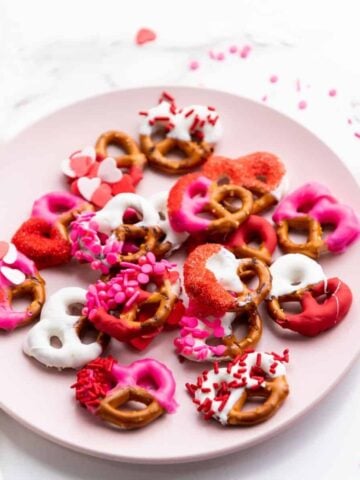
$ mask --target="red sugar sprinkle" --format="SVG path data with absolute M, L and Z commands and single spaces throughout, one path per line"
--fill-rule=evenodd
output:
M 175 99 L 172 95 L 165 91 L 162 93 L 162 97 L 172 102 L 176 101 L 175 100 Z
M 260 368 L 261 366 L 261 355 L 259 352 L 256 357 L 256 366 Z
M 278 80 L 278 76 L 276 75 L 271 75 L 269 79 L 270 83 L 276 83 Z
M 156 34 L 154 31 L 147 28 L 141 28 L 137 33 L 135 39 L 136 44 L 138 45 L 142 45 L 148 42 L 154 41 L 156 38 Z
M 360 132 L 354 132 L 354 135 L 355 137 L 360 139 Z
M 194 396 L 195 393 L 198 388 L 197 386 L 189 383 L 186 383 L 185 386 L 188 392 L 191 396 Z
M 190 109 L 185 115 L 185 118 L 189 117 L 194 111 L 194 109 Z
M 218 411 L 221 412 L 224 408 L 228 400 L 229 396 L 229 394 L 225 396 L 220 405 L 218 408 Z
M 239 48 L 235 45 L 233 45 L 229 47 L 229 51 L 232 55 L 233 54 L 237 53 L 238 49 Z
M 266 96 L 265 94 L 261 99 L 261 101 L 266 102 L 268 98 L 267 94 Z
M 298 104 L 298 109 L 303 110 L 307 108 L 307 102 L 305 100 L 301 100 Z
M 194 131 L 196 129 L 198 122 L 199 124 L 199 118 L 197 114 L 190 128 L 190 132 Z
M 211 106 L 209 106 L 206 108 L 210 111 L 215 111 L 216 110 L 215 107 Z
M 219 364 L 218 362 L 214 362 L 214 366 L 213 366 L 215 374 L 218 374 L 219 372 Z
M 328 93 L 328 94 L 330 97 L 334 97 L 338 94 L 337 93 L 336 89 L 330 89 Z
M 225 58 L 225 54 L 223 52 L 219 52 L 216 57 L 217 60 L 219 61 L 223 61 Z
M 140 111 L 139 114 L 139 115 L 146 116 L 148 115 L 148 112 L 144 111 Z
M 347 121 L 347 122 L 350 126 L 352 123 L 352 119 L 348 118 Z
M 169 117 L 165 116 L 158 116 L 153 118 L 155 119 L 153 120 L 158 121 L 169 121 Z
M 215 413 L 215 411 L 211 409 L 211 410 L 208 411 L 204 417 L 205 420 L 210 420 Z

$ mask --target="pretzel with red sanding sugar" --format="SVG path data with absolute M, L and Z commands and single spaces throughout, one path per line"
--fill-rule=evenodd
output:
M 234 425 L 251 426 L 265 421 L 275 414 L 286 398 L 289 392 L 284 363 L 288 362 L 288 350 L 285 349 L 282 357 L 275 353 L 260 353 L 249 351 L 236 358 L 225 367 L 219 368 L 218 362 L 214 363 L 213 369 L 204 371 L 198 378 L 196 384 L 185 384 L 197 408 L 198 412 L 203 414 L 205 420 L 215 419 L 223 425 Z M 264 398 L 264 403 L 249 410 L 242 409 L 247 400 L 252 398 Z
M 285 174 L 285 167 L 278 157 L 268 152 L 256 152 L 236 159 L 230 159 L 226 157 L 216 156 L 210 157 L 202 167 L 202 171 L 204 175 L 220 184 L 230 183 L 244 187 L 251 191 L 254 197 L 254 201 L 251 214 L 258 214 L 268 209 L 277 204 L 286 191 L 287 187 L 287 182 Z
M 198 306 L 200 312 L 204 314 L 221 314 L 227 312 L 241 312 L 255 309 L 269 294 L 271 286 L 271 277 L 268 267 L 262 262 L 255 258 L 238 259 L 228 250 L 219 244 L 205 244 L 199 246 L 192 251 L 184 263 L 184 283 L 187 294 Z M 259 280 L 257 287 L 253 289 L 248 288 L 240 279 L 256 274 Z

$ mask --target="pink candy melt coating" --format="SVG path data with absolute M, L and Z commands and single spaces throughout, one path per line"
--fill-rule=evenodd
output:
M 184 193 L 181 207 L 170 219 L 172 228 L 176 231 L 186 231 L 190 233 L 205 231 L 211 222 L 207 219 L 199 217 L 197 214 L 203 211 L 204 207 L 209 203 L 209 186 L 213 182 L 204 176 L 200 176 L 192 183 L 187 187 Z
M 115 363 L 112 368 L 112 374 L 117 382 L 117 385 L 107 395 L 111 394 L 119 388 L 129 386 L 136 386 L 146 389 L 158 402 L 162 407 L 170 413 L 176 412 L 178 405 L 174 397 L 176 386 L 174 378 L 171 371 L 164 365 L 157 361 L 152 359 L 144 359 L 133 362 L 130 366 L 123 366 Z
M 283 220 L 299 217 L 306 214 L 323 224 L 329 224 L 334 225 L 335 230 L 326 237 L 325 242 L 329 251 L 336 253 L 342 253 L 352 243 L 357 240 L 360 235 L 360 223 L 359 219 L 351 207 L 338 203 L 336 199 L 331 195 L 328 188 L 320 184 L 315 182 L 311 182 L 304 185 L 282 199 L 275 211 L 273 217 L 273 221 L 277 224 Z
M 44 195 L 34 202 L 31 215 L 33 217 L 37 217 L 42 218 L 52 224 L 56 222 L 60 214 L 62 214 L 80 206 L 84 201 L 78 197 L 70 193 L 66 192 L 52 192 Z
M 12 330 L 20 323 L 27 319 L 28 315 L 26 311 L 19 312 L 13 310 L 10 301 L 9 293 L 12 285 L 10 281 L 1 274 L 0 275 L 0 329 L 8 330 Z M 17 252 L 17 256 L 15 262 L 9 265 L 2 260 L 0 262 L 0 267 L 5 266 L 23 272 L 26 277 L 34 275 L 37 271 L 33 262 L 20 252 Z

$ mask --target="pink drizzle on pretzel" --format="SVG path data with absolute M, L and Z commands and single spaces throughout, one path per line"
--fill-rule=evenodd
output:
M 24 255 L 16 250 L 15 245 L 5 242 L 0 242 L 0 329 L 11 330 L 24 321 L 29 318 L 29 314 L 27 310 L 21 312 L 13 310 L 10 302 L 9 291 L 12 286 L 19 285 L 25 281 L 27 277 L 31 277 L 37 273 L 34 263 Z
M 128 366 L 120 365 L 116 360 L 111 357 L 99 358 L 91 362 L 77 373 L 77 382 L 71 387 L 76 389 L 76 399 L 92 413 L 96 414 L 100 401 L 117 390 L 129 386 L 136 386 L 147 390 L 167 412 L 173 413 L 177 410 L 178 405 L 174 397 L 176 386 L 174 378 L 171 371 L 163 364 L 153 359 L 145 359 L 136 361 Z
M 68 192 L 51 192 L 42 196 L 34 202 L 31 214 L 32 217 L 42 218 L 52 225 L 57 221 L 59 216 L 72 210 L 79 207 L 85 202 L 78 197 Z
M 286 196 L 278 205 L 273 216 L 274 223 L 278 223 L 284 220 L 299 217 L 306 214 L 313 218 L 322 224 L 330 224 L 334 226 L 334 230 L 324 239 L 329 251 L 335 253 L 341 253 L 345 251 L 349 245 L 356 241 L 360 235 L 360 220 L 351 207 L 340 203 L 331 195 L 329 190 L 324 186 L 315 182 L 311 182 L 304 185 L 292 193 Z

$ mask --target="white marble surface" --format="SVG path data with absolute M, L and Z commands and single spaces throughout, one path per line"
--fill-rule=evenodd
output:
M 61 0 L 0 0 L 0 141 L 5 141 L 40 117 L 74 101 L 111 89 L 160 84 L 192 85 L 218 88 L 259 100 L 266 94 L 268 104 L 296 119 L 316 133 L 338 153 L 356 178 L 360 180 L 360 139 L 354 135 L 360 131 L 360 68 L 356 46 L 360 44 L 359 14 L 356 0 L 313 1 L 257 0 L 220 0 L 170 2 L 161 0 L 133 0 L 129 3 L 110 0 Z M 273 479 L 354 479 L 360 476 L 359 432 L 360 368 L 358 363 L 332 393 L 300 422 L 274 439 L 250 450 L 219 459 L 186 465 L 153 467 L 111 463 L 77 454 L 47 442 L 21 427 L 4 414 L 0 412 L 0 466 L 4 480 L 41 479 L 142 479 L 155 477 L 159 479 Z M 137 30 L 144 26 L 153 28 L 159 34 L 156 41 L 141 47 L 136 46 L 133 39 Z M 247 43 L 253 48 L 246 60 L 227 51 L 232 44 L 242 48 Z M 225 61 L 211 60 L 209 50 L 225 54 Z M 188 64 L 195 59 L 201 65 L 192 72 Z M 304 99 L 309 106 L 300 111 L 298 103 Z M 331 98 L 327 92 L 334 87 L 338 93 Z M 277 74 L 279 81 L 273 84 L 268 79 Z M 298 80 L 301 87 L 300 92 L 296 87 Z

